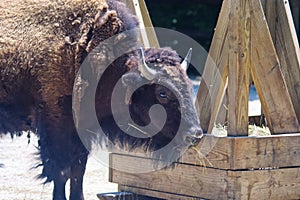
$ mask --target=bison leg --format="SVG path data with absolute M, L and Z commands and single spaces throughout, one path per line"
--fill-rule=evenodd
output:
M 53 180 L 54 182 L 53 199 L 54 200 L 66 200 L 65 193 L 65 186 L 67 179 L 65 176 L 61 175 L 60 175 Z
M 70 200 L 82 200 L 84 199 L 83 194 L 83 187 L 82 189 L 83 177 L 85 172 L 88 154 L 85 154 L 80 158 L 76 164 L 71 167 L 71 171 L 70 186 Z

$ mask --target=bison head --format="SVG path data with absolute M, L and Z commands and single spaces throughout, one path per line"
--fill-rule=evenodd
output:
M 155 49 L 151 48 L 144 52 L 140 48 L 137 65 L 130 70 L 121 77 L 121 83 L 123 87 L 121 90 L 117 90 L 113 96 L 117 104 L 112 105 L 113 110 L 113 114 L 120 116 L 113 119 L 117 122 L 119 127 L 126 128 L 125 132 L 130 135 L 125 140 L 130 141 L 130 146 L 142 146 L 151 151 L 164 160 L 171 161 L 175 159 L 185 150 L 192 145 L 195 145 L 203 135 L 193 100 L 192 84 L 187 76 L 186 71 L 191 54 L 191 49 L 182 63 L 176 52 L 168 48 Z M 122 108 L 118 107 L 119 102 L 124 102 L 125 107 Z M 128 110 L 127 115 L 123 114 Z
M 180 155 L 189 147 L 196 144 L 202 138 L 202 132 L 194 104 L 193 97 L 192 85 L 186 74 L 186 69 L 189 62 L 190 52 L 183 62 L 176 52 L 168 48 L 160 48 L 160 49 L 149 48 L 145 52 L 141 49 L 124 55 L 118 58 L 109 65 L 101 74 L 101 78 L 97 79 L 97 87 L 94 102 L 81 99 L 81 108 L 87 109 L 84 112 L 80 111 L 80 117 L 84 122 L 77 123 L 82 127 L 76 126 L 80 136 L 87 138 L 88 132 L 98 133 L 100 124 L 101 137 L 95 139 L 100 139 L 101 143 L 109 141 L 109 146 L 118 150 L 124 150 L 124 148 L 132 150 L 142 150 L 152 157 L 163 159 L 164 163 L 172 163 L 180 158 Z M 93 107 L 96 112 L 97 123 L 96 128 L 92 128 L 96 123 L 91 123 L 90 116 L 93 111 Z M 90 96 L 95 91 L 86 89 L 84 96 Z M 85 74 L 81 73 L 80 80 L 83 82 Z M 92 85 L 90 81 L 85 85 Z M 93 133 L 91 137 L 94 141 Z M 90 65 L 87 69 L 92 68 Z

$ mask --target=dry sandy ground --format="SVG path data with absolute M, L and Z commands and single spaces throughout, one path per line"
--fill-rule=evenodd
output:
M 34 153 L 36 153 L 37 138 L 32 135 L 30 144 L 29 144 L 25 133 L 23 136 L 12 139 L 9 135 L 3 136 L 0 140 L 0 200 L 50 200 L 52 197 L 52 192 L 53 184 L 43 185 L 41 180 L 37 180 L 35 177 L 41 172 L 41 168 L 32 168 L 38 161 L 35 157 Z M 102 165 L 93 158 L 90 157 L 87 164 L 87 168 L 84 183 L 84 192 L 86 199 L 90 200 L 97 199 L 96 193 L 117 191 L 117 185 L 108 182 L 108 168 Z M 68 185 L 66 188 L 68 194 Z

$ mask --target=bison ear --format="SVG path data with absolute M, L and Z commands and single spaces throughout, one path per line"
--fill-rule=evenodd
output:
M 126 91 L 125 96 L 125 104 L 129 105 L 131 101 L 131 95 L 133 91 L 132 91 L 135 87 L 133 86 L 137 84 L 137 83 L 142 81 L 141 75 L 137 72 L 131 72 L 124 74 L 121 78 L 122 84 L 124 87 Z
M 137 72 L 131 72 L 124 74 L 121 78 L 123 86 L 128 87 L 128 86 L 132 86 L 137 83 L 141 81 L 142 81 L 141 75 Z

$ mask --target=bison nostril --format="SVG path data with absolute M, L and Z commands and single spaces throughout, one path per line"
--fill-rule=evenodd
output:
M 202 129 L 197 127 L 198 128 L 194 128 L 190 129 L 189 133 L 185 138 L 185 142 L 190 145 L 194 145 L 198 144 L 202 137 L 203 137 L 203 133 Z
M 196 137 L 201 138 L 203 137 L 203 131 L 200 127 L 199 129 L 197 129 L 196 133 Z
M 191 137 L 192 136 L 196 138 L 202 138 L 203 136 L 203 130 L 199 127 L 194 127 L 191 129 L 190 130 Z

